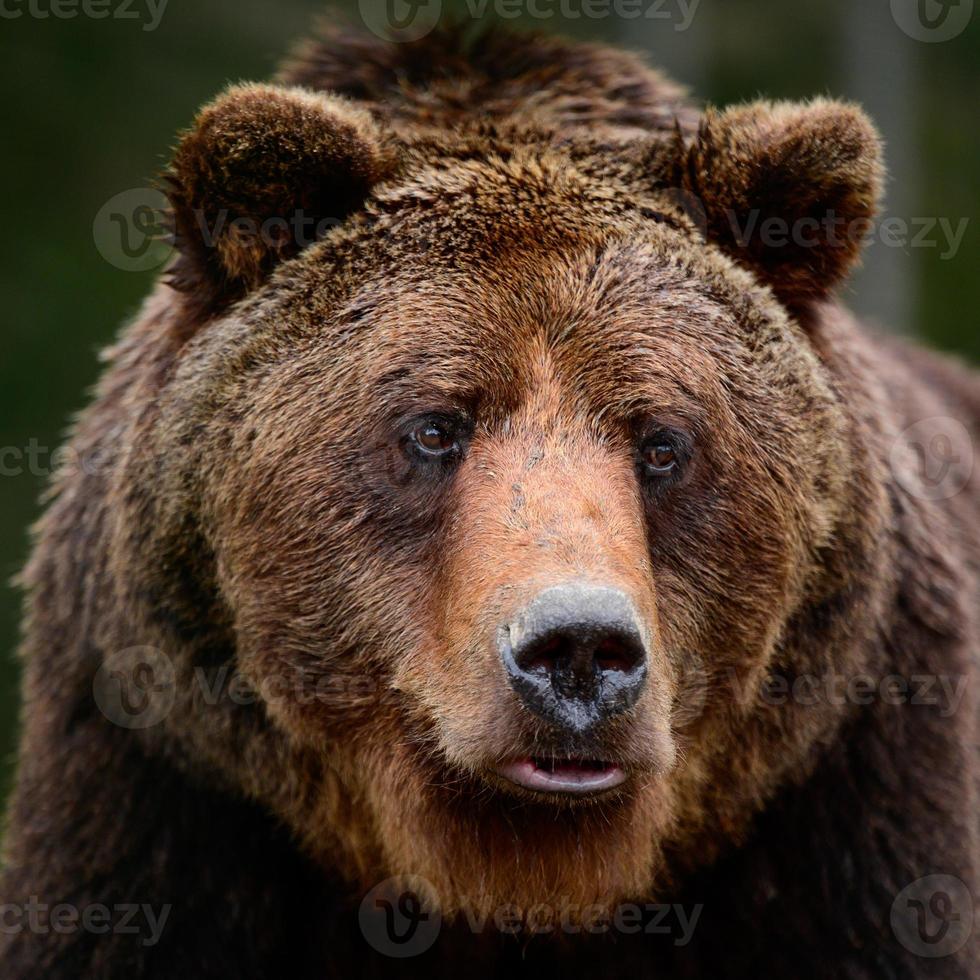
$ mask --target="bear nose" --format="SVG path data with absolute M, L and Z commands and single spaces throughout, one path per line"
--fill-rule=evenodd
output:
M 511 685 L 527 708 L 552 723 L 577 735 L 634 705 L 640 695 L 647 675 L 647 650 L 638 616 L 628 596 L 619 589 L 584 583 L 570 583 L 553 586 L 540 592 L 499 634 L 499 652 Z

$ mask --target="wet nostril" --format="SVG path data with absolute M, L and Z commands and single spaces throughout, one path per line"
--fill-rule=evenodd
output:
M 542 644 L 521 650 L 516 657 L 517 662 L 522 668 L 530 671 L 537 670 L 552 670 L 558 660 L 563 658 L 568 654 L 560 637 L 553 637 L 548 639 Z
M 600 669 L 605 670 L 628 672 L 635 667 L 642 661 L 644 656 L 642 648 L 638 644 L 618 638 L 607 638 L 597 645 L 595 653 L 595 660 Z
M 591 623 L 584 623 L 557 630 L 519 645 L 514 651 L 514 659 L 520 668 L 528 671 L 569 672 L 588 676 L 597 670 L 628 672 L 644 659 L 644 652 L 638 640 L 611 631 L 607 633 L 602 627 Z

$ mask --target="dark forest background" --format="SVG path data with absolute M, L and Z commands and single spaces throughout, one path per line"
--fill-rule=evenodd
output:
M 131 3 L 139 19 L 85 16 L 81 0 L 75 17 L 35 16 L 25 0 L 4 0 L 3 9 L 20 17 L 0 16 L 0 103 L 4 117 L 0 175 L 7 232 L 1 239 L 3 357 L 0 361 L 0 447 L 7 450 L 0 485 L 0 800 L 9 779 L 18 715 L 16 647 L 21 597 L 5 583 L 19 570 L 28 548 L 28 527 L 38 514 L 46 461 L 98 375 L 97 351 L 111 339 L 151 286 L 155 270 L 134 271 L 106 258 L 105 226 L 93 225 L 102 207 L 119 193 L 146 188 L 165 162 L 176 131 L 188 124 L 197 108 L 230 81 L 267 77 L 287 47 L 326 9 L 316 0 L 168 0 L 155 27 L 146 0 Z M 945 218 L 953 228 L 969 222 L 954 254 L 937 224 L 920 246 L 873 244 L 863 270 L 847 290 L 851 306 L 890 329 L 915 335 L 933 345 L 979 361 L 980 253 L 980 9 L 953 38 L 941 41 L 909 24 L 914 0 L 640 0 L 649 17 L 587 16 L 590 0 L 505 0 L 504 13 L 524 7 L 516 25 L 618 43 L 644 51 L 705 100 L 720 103 L 756 97 L 801 98 L 824 93 L 863 102 L 885 134 L 891 174 L 886 212 L 919 231 L 927 219 Z M 327 16 L 381 24 L 389 0 L 336 4 Z M 495 1 L 442 0 L 442 12 L 472 18 L 474 9 L 494 10 Z M 39 465 L 11 466 L 17 454 L 26 462 L 30 446 Z M 52 0 L 32 0 L 35 11 L 50 11 Z M 923 0 L 934 15 L 943 12 L 938 0 Z M 531 18 L 528 8 L 553 14 Z

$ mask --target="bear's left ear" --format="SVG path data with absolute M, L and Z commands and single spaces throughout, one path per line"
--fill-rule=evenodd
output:
M 206 319 L 257 286 L 278 263 L 290 257 L 364 205 L 372 187 L 391 172 L 395 161 L 378 126 L 367 112 L 345 98 L 298 88 L 250 84 L 232 87 L 202 111 L 178 145 L 166 178 L 177 256 L 169 272 L 171 285 L 182 292 L 193 319 Z
M 675 183 L 701 201 L 708 238 L 758 275 L 790 309 L 798 310 L 810 301 L 824 296 L 854 267 L 875 215 L 883 181 L 880 139 L 871 121 L 854 105 L 818 99 L 808 104 L 755 102 L 705 114 L 695 141 L 681 150 Z

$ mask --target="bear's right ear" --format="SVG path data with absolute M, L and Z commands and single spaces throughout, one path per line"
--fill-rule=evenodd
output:
M 177 257 L 169 272 L 170 284 L 183 293 L 194 318 L 207 319 L 259 284 L 278 263 L 296 254 L 317 236 L 361 207 L 373 186 L 391 172 L 393 160 L 382 133 L 369 114 L 348 101 L 328 94 L 271 85 L 234 86 L 200 112 L 192 129 L 182 136 L 166 179 Z

